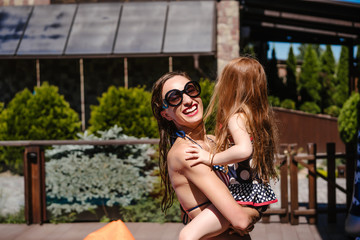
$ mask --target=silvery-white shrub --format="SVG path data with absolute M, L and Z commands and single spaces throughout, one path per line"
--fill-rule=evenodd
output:
M 150 157 L 154 152 L 153 148 L 147 144 L 137 144 L 135 145 L 107 146 L 73 145 L 69 146 L 55 146 L 50 150 L 46 150 L 45 157 L 50 160 L 46 162 L 46 192 L 48 199 L 48 204 L 47 208 L 54 217 L 59 216 L 65 213 L 75 212 L 79 213 L 83 211 L 95 208 L 99 205 L 113 206 L 117 204 L 123 206 L 131 204 L 133 200 L 138 200 L 147 195 L 152 189 L 156 177 L 152 176 L 154 169 Z M 122 128 L 115 126 L 106 131 L 99 131 L 97 136 L 87 132 L 78 135 L 80 139 L 87 140 L 132 139 L 137 139 L 121 134 Z

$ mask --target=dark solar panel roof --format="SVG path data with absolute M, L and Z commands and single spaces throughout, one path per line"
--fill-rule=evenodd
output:
M 100 3 L 98 4 L 80 4 L 78 7 L 74 22 L 71 31 L 66 49 L 65 54 L 111 54 L 118 22 L 121 5 L 118 3 Z
M 42 5 L 22 7 L 0 7 L 0 56 L 32 57 L 53 56 L 73 56 L 114 55 L 149 54 L 153 55 L 162 54 L 185 54 L 189 53 L 210 54 L 215 53 L 215 1 L 201 1 L 167 2 L 166 1 L 82 4 L 64 4 Z
M 58 55 L 62 54 L 69 32 L 72 20 L 75 10 L 75 5 L 51 5 L 47 6 L 38 6 L 34 9 L 21 41 L 20 47 L 17 52 L 18 55 L 41 55 L 45 54 L 52 55 Z
M 30 15 L 32 8 L 27 6 L 25 7 L 4 7 L 0 8 L 0 55 L 13 55 L 16 53 L 20 39 L 21 39 Z
M 114 53 L 158 53 L 162 52 L 162 47 L 167 11 L 167 5 L 161 2 L 146 2 L 144 3 L 134 2 L 123 5 L 121 17 L 121 22 L 115 44 Z
M 171 2 L 169 10 L 167 28 L 164 45 L 164 52 L 187 52 L 208 51 L 208 49 L 212 49 L 212 40 L 215 31 L 214 26 L 215 18 L 215 11 L 214 4 L 209 4 L 209 2 L 195 1 L 193 2 L 187 2 L 185 5 L 184 2 Z

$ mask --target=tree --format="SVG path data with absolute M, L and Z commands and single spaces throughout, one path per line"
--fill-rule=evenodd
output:
M 293 100 L 296 103 L 298 99 L 297 98 L 297 92 L 296 73 L 296 67 L 297 63 L 295 55 L 294 55 L 292 46 L 291 44 L 289 51 L 288 58 L 286 62 L 286 69 L 287 73 L 286 78 L 286 98 Z
M 268 63 L 266 67 L 267 81 L 268 79 L 269 94 L 280 98 L 281 99 L 285 98 L 284 97 L 284 85 L 278 75 L 277 60 L 275 50 L 275 48 L 273 48 L 272 53 L 272 57 Z
M 308 47 L 309 46 L 311 46 L 316 52 L 317 56 L 321 56 L 324 50 L 321 48 L 319 44 L 302 44 L 298 47 L 299 53 L 296 57 L 298 60 L 304 60 L 305 58 L 305 54 Z
M 243 49 L 241 49 L 241 55 L 256 57 L 256 55 L 255 50 L 253 45 L 249 43 L 248 45 L 247 43 Z
M 318 57 L 322 55 L 324 51 L 320 46 L 319 44 L 311 44 L 311 45 L 316 52 L 316 53 Z
M 327 108 L 335 104 L 332 98 L 332 97 L 335 93 L 335 87 L 334 83 L 335 73 L 335 59 L 330 45 L 326 45 L 326 49 L 323 53 L 320 58 L 320 80 L 322 84 L 321 95 L 321 102 L 320 106 L 323 113 L 325 108 Z
M 304 60 L 305 56 L 305 53 L 308 46 L 308 44 L 300 44 L 300 46 L 298 48 L 299 54 L 296 56 L 297 60 Z
M 349 66 L 348 62 L 349 56 L 349 52 L 348 47 L 342 45 L 341 50 L 339 63 L 338 65 L 337 72 L 335 80 L 335 92 L 333 95 L 333 100 L 337 106 L 341 108 L 349 96 L 349 88 L 348 84 L 349 80 Z
M 321 88 L 321 84 L 319 82 L 319 65 L 317 56 L 315 51 L 310 44 L 308 46 L 305 55 L 304 61 L 301 68 L 301 72 L 299 80 L 299 87 L 301 99 L 301 103 L 308 102 L 313 102 L 318 105 L 321 100 L 320 92 Z

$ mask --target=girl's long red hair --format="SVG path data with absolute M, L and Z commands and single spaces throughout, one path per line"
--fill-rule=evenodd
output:
M 248 57 L 239 57 L 229 62 L 224 68 L 216 84 L 214 92 L 205 116 L 206 119 L 214 112 L 216 112 L 216 120 L 217 126 L 215 130 L 216 142 L 216 152 L 222 151 L 228 147 L 228 126 L 230 117 L 238 113 L 244 114 L 246 118 L 247 131 L 253 139 L 253 156 L 252 167 L 261 179 L 267 181 L 271 178 L 277 177 L 275 166 L 275 156 L 277 145 L 277 131 L 271 107 L 269 105 L 267 95 L 267 83 L 265 71 L 260 63 L 255 59 Z

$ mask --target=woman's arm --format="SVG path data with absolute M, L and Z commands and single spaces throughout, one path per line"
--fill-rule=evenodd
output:
M 229 131 L 232 137 L 235 145 L 231 147 L 222 152 L 218 153 L 213 156 L 208 152 L 202 149 L 196 145 L 191 146 L 185 150 L 186 156 L 186 160 L 192 160 L 191 166 L 198 165 L 196 164 L 202 163 L 210 166 L 211 164 L 216 165 L 222 165 L 234 163 L 243 161 L 247 159 L 251 156 L 253 148 L 252 147 L 251 139 L 246 129 L 245 120 L 244 116 L 241 114 L 235 114 L 230 118 L 229 123 Z

